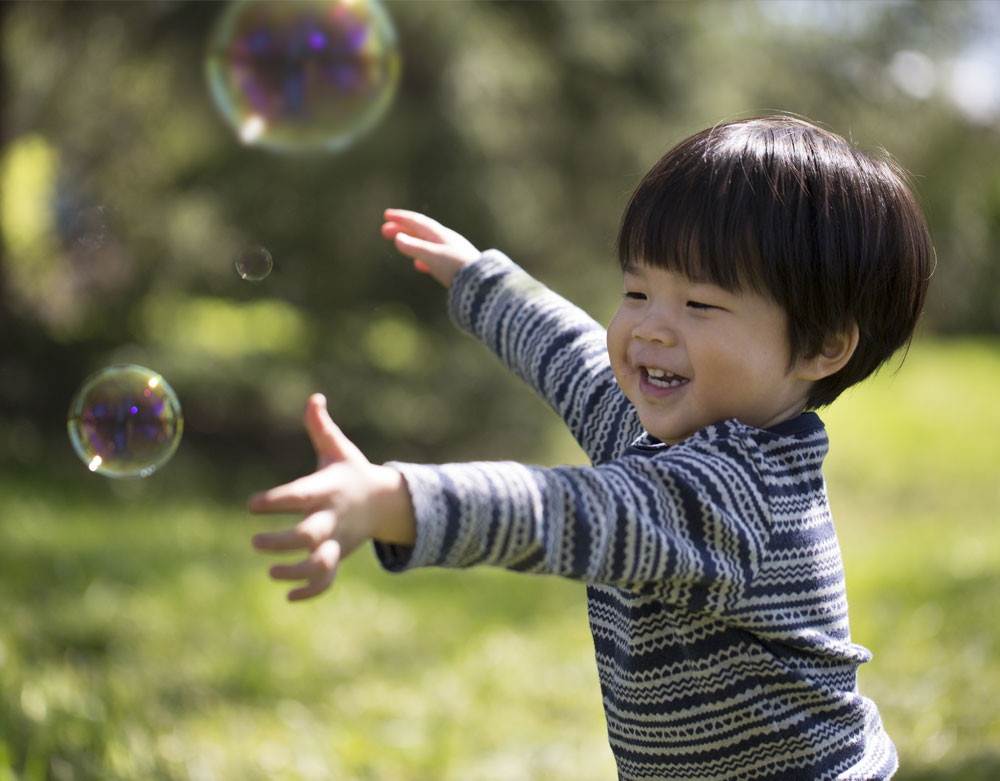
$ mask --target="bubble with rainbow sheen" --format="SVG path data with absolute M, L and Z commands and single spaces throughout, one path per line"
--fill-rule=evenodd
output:
M 86 379 L 75 394 L 69 407 L 67 425 L 70 441 L 76 453 L 91 471 L 113 478 L 147 477 L 165 464 L 177 449 L 183 432 L 183 415 L 177 395 L 161 375 L 154 371 L 138 365 L 115 365 L 101 369 Z
M 257 282 L 265 279 L 273 269 L 273 258 L 271 254 L 266 248 L 258 246 L 251 246 L 243 249 L 235 259 L 235 266 L 238 273 L 244 280 Z
M 282 152 L 341 151 L 376 124 L 392 103 L 400 76 L 401 62 L 394 24 L 379 0 L 236 0 L 223 11 L 210 36 L 205 63 L 209 89 L 216 106 L 243 143 Z

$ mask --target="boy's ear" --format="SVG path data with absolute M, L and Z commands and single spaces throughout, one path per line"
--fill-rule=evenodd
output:
M 859 337 L 859 330 L 856 323 L 852 323 L 848 330 L 828 336 L 819 350 L 815 355 L 799 359 L 797 375 L 800 379 L 816 381 L 833 374 L 840 370 L 850 359 L 857 348 Z

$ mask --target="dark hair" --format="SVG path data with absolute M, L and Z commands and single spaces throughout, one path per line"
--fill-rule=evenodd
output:
M 884 152 L 876 158 L 859 152 L 839 136 L 800 119 L 784 116 L 770 116 L 729 122 L 698 133 L 671 149 L 642 179 L 624 211 L 617 246 L 621 267 L 636 262 L 673 271 L 735 291 L 750 290 L 770 297 L 787 312 L 790 362 L 817 355 L 827 337 L 859 326 L 859 343 L 851 359 L 840 371 L 813 384 L 806 406 L 813 409 L 831 403 L 842 391 L 869 376 L 899 348 L 908 345 L 922 310 L 932 266 L 933 249 L 925 222 L 901 170 Z

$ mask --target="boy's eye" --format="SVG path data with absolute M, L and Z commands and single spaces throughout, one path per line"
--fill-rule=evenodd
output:
M 717 307 L 697 301 L 693 300 L 687 301 L 687 306 L 693 309 L 704 310 L 716 309 Z
M 635 300 L 645 300 L 646 298 L 645 294 L 639 292 L 633 291 L 625 291 L 625 298 Z

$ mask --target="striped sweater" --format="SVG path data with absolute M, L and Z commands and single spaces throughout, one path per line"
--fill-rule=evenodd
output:
M 414 547 L 375 546 L 383 566 L 394 572 L 420 566 L 464 567 L 486 565 L 584 580 L 610 742 L 621 779 L 881 779 L 893 775 L 897 756 L 873 703 L 859 694 L 855 674 L 870 652 L 850 641 L 843 567 L 820 468 L 828 446 L 823 424 L 810 412 L 763 431 L 729 420 L 710 426 L 671 448 L 646 434 L 611 373 L 602 326 L 536 281 L 494 249 L 460 272 L 450 290 L 449 303 L 454 322 L 484 342 L 513 371 L 553 406 L 592 461 L 592 467 L 541 468 L 508 462 L 425 465 L 393 463 L 406 477 L 418 528 Z

